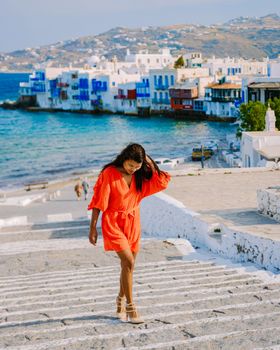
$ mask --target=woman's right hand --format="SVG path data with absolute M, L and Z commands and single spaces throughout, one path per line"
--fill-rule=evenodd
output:
M 96 227 L 94 227 L 90 229 L 89 235 L 89 239 L 90 243 L 94 245 L 95 246 L 96 246 L 98 235 L 98 233 Z

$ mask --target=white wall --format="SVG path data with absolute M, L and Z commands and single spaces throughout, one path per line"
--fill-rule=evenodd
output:
M 237 262 L 251 261 L 260 266 L 272 271 L 280 270 L 280 242 L 252 235 L 248 233 L 239 231 L 234 228 L 228 227 L 218 222 L 210 224 L 202 219 L 204 217 L 188 209 L 180 202 L 169 196 L 164 193 L 159 194 L 146 198 L 141 205 L 141 218 L 142 232 L 146 233 L 153 236 L 173 238 L 184 238 L 189 240 L 193 246 L 207 249 L 219 255 Z

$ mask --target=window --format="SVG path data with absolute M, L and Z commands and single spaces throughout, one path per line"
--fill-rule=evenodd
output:
M 154 85 L 158 84 L 157 83 L 157 76 L 155 74 L 154 79 Z
M 166 74 L 165 76 L 165 86 L 168 87 L 169 85 L 169 78 Z
M 154 99 L 157 100 L 157 92 L 154 92 Z
M 112 86 L 115 86 L 115 82 L 112 82 Z
M 165 99 L 168 100 L 169 98 L 169 93 L 167 92 L 165 92 Z
M 170 79 L 171 77 L 171 85 L 174 85 L 174 75 L 171 75 Z

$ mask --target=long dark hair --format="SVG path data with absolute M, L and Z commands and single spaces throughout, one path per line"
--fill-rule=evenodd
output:
M 147 163 L 146 156 L 148 156 L 152 163 L 155 170 L 159 175 L 161 172 L 157 165 L 151 157 L 147 155 L 144 148 L 140 144 L 132 143 L 125 147 L 121 152 L 113 161 L 107 164 L 103 167 L 102 171 L 108 167 L 113 166 L 121 168 L 123 165 L 124 161 L 128 160 L 132 160 L 138 163 L 142 163 L 141 168 L 135 172 L 136 187 L 137 191 L 141 192 L 142 186 L 143 181 L 150 180 L 153 174 L 153 170 L 148 162 Z

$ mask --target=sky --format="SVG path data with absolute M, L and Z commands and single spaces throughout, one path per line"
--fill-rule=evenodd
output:
M 130 27 L 160 26 L 174 24 L 209 24 L 222 23 L 240 16 L 255 16 L 260 17 L 272 13 L 280 14 L 280 0 L 149 0 L 21 0 L 0 0 L 0 53 L 30 47 L 36 47 L 82 36 L 99 34 L 117 26 Z

